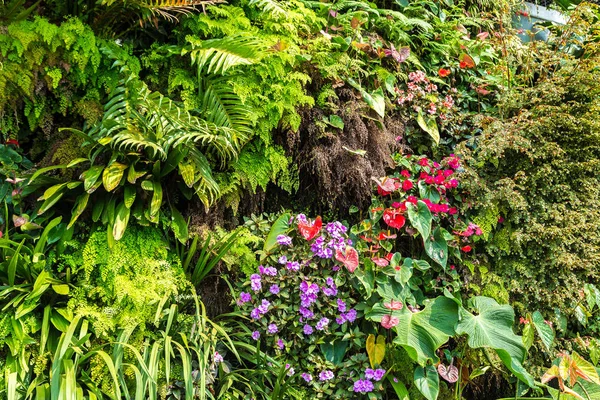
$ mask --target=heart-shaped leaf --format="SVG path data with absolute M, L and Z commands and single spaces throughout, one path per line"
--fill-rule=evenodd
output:
M 379 334 L 376 339 L 374 334 L 370 334 L 367 339 L 366 344 L 366 348 L 370 363 L 372 368 L 376 366 L 381 364 L 385 356 L 385 337 Z
M 430 365 L 423 367 L 416 367 L 414 373 L 414 382 L 417 387 L 426 399 L 431 400 L 436 400 L 439 393 L 439 377 L 437 372 L 434 366 Z

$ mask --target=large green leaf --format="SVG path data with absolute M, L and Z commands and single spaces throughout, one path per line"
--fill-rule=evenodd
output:
M 542 315 L 539 311 L 535 311 L 532 316 L 532 321 L 535 328 L 543 344 L 548 352 L 552 346 L 555 336 L 554 331 L 551 326 L 547 324 Z
M 397 335 L 393 342 L 404 347 L 411 358 L 423 366 L 427 364 L 428 360 L 433 360 L 434 363 L 440 361 L 435 351 L 448 341 L 449 337 L 455 334 L 454 328 L 458 320 L 458 305 L 452 300 L 441 296 L 428 303 L 422 311 L 413 313 L 406 307 L 400 310 L 392 311 L 392 315 L 398 318 L 399 322 L 395 329 Z M 379 323 L 383 315 L 390 314 L 390 310 L 378 303 L 365 317 Z
M 171 206 L 171 227 L 177 239 L 183 244 L 187 242 L 189 236 L 187 223 L 181 214 L 175 207 Z
M 98 166 L 93 166 L 88 169 L 81 174 L 80 179 L 84 179 L 84 190 L 89 191 L 96 183 L 102 172 L 104 167 L 100 165 L 96 165 Z
M 472 298 L 469 302 L 474 314 L 461 307 L 459 311 L 460 321 L 456 327 L 456 334 L 464 334 L 468 336 L 468 345 L 472 348 L 491 348 L 495 350 L 507 368 L 521 380 L 532 387 L 534 386 L 534 380 L 522 366 L 526 353 L 522 338 L 514 333 L 512 329 L 514 318 L 514 310 L 508 305 L 501 305 L 491 298 L 479 296 Z
M 431 231 L 432 217 L 431 213 L 427 205 L 423 201 L 419 200 L 416 207 L 414 204 L 406 202 L 407 212 L 411 225 L 418 230 L 422 237 L 424 244 L 429 237 Z
M 437 123 L 434 117 L 425 116 L 422 110 L 419 110 L 417 117 L 417 123 L 423 130 L 429 134 L 436 144 L 439 144 L 440 136 L 438 128 Z
M 425 250 L 428 256 L 434 261 L 446 269 L 448 258 L 448 247 L 447 242 L 444 236 L 442 228 L 439 227 L 434 230 L 433 235 L 433 241 L 430 237 L 425 240 Z
M 292 216 L 288 213 L 284 213 L 277 218 L 273 224 L 270 231 L 265 240 L 263 248 L 264 253 L 267 254 L 278 245 L 277 240 L 277 236 L 284 234 L 288 231 L 289 227 L 289 221 Z
M 429 400 L 436 400 L 438 396 L 439 392 L 439 375 L 434 365 L 429 365 L 425 367 L 416 367 L 414 373 L 414 382 L 416 386 L 423 395 Z

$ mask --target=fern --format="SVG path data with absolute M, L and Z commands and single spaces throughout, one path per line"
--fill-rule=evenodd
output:
M 275 0 L 250 0 L 249 4 L 254 5 L 261 9 L 263 13 L 270 14 L 272 17 L 277 18 L 288 15 L 288 11 L 286 7 L 279 2 Z

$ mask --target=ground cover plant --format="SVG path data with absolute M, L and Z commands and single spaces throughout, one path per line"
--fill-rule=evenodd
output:
M 524 4 L 517 1 L 285 1 L 266 0 L 204 1 L 56 1 L 4 0 L 0 5 L 0 317 L 0 399 L 428 399 L 594 399 L 600 396 L 599 284 L 598 139 L 599 8 L 591 3 L 562 1 L 555 6 L 569 19 L 565 26 L 546 24 L 548 41 L 524 43 L 518 21 L 529 17 Z

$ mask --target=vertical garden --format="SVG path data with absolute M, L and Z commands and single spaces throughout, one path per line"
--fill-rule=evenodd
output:
M 273 399 L 398 399 L 403 400 L 600 399 L 600 7 L 593 2 L 557 1 L 537 5 L 514 0 L 277 1 L 273 0 L 0 0 L 0 399 L 70 400 L 89 399 Z M 537 18 L 542 5 L 562 16 L 559 24 Z

